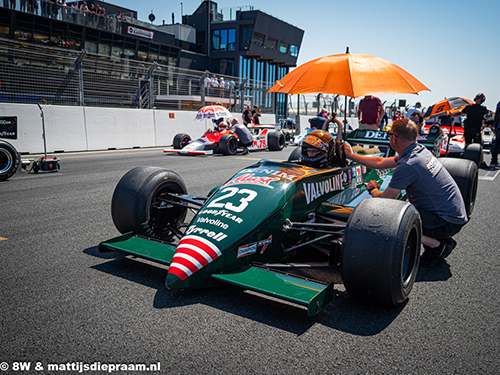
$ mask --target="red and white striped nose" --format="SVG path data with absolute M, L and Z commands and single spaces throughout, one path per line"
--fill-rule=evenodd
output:
M 168 287 L 172 287 L 177 281 L 182 281 L 214 260 L 219 257 L 221 253 L 217 246 L 206 239 L 195 235 L 189 235 L 184 237 L 183 237 L 177 248 L 168 272 L 166 283 Z

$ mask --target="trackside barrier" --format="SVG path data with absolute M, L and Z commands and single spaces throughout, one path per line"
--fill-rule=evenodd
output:
M 193 121 L 197 111 L 178 111 L 139 109 L 130 109 L 91 107 L 57 106 L 43 105 L 46 133 L 47 153 L 60 152 L 85 151 L 171 146 L 176 133 L 187 133 L 193 138 L 197 138 L 208 128 L 213 126 L 211 121 Z M 9 140 L 21 154 L 34 154 L 43 153 L 42 123 L 38 106 L 33 104 L 0 103 L 0 116 L 17 116 L 18 132 L 18 140 Z M 276 118 L 271 114 L 263 114 L 260 119 L 262 124 L 274 124 Z M 307 124 L 307 119 L 312 116 L 301 116 L 301 124 Z M 234 114 L 241 123 L 241 114 Z

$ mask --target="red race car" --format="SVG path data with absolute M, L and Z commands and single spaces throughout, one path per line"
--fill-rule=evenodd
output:
M 194 155 L 208 155 L 216 153 L 220 153 L 224 155 L 234 155 L 238 151 L 239 143 L 238 136 L 229 129 L 223 129 L 219 131 L 208 130 L 199 138 L 193 141 L 187 133 L 180 133 L 175 136 L 173 142 L 173 149 L 164 149 L 163 153 L 170 153 Z M 247 148 L 251 151 L 268 149 L 271 151 L 279 151 L 283 149 L 285 145 L 285 135 L 280 131 L 274 130 L 274 126 L 264 125 L 249 126 L 249 130 L 253 133 L 253 144 Z

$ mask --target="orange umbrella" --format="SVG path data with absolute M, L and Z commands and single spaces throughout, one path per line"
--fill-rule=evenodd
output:
M 344 54 L 332 55 L 313 60 L 299 66 L 289 73 L 274 85 L 268 92 L 273 92 L 291 94 L 324 93 L 344 95 L 354 98 L 366 95 L 379 94 L 408 93 L 416 94 L 421 91 L 430 90 L 413 76 L 398 66 L 388 61 L 374 56 L 361 54 L 352 54 L 348 52 Z
M 465 108 L 466 106 L 474 104 L 471 100 L 461 97 L 449 97 L 451 98 L 446 98 L 436 103 L 428 108 L 424 115 L 424 119 L 427 119 L 441 115 L 451 114 L 453 112 L 457 112 Z

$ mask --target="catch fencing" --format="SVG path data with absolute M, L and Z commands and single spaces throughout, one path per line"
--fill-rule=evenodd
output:
M 55 105 L 93 106 L 102 107 L 145 108 L 187 110 L 197 110 L 202 105 L 218 102 L 223 102 L 229 109 L 240 111 L 243 105 L 259 105 L 264 113 L 274 113 L 273 95 L 265 93 L 271 86 L 265 82 L 234 77 L 217 75 L 224 78 L 226 85 L 217 87 L 205 87 L 204 78 L 212 73 L 185 69 L 155 63 L 150 63 L 89 53 L 62 48 L 29 43 L 23 41 L 0 38 L 0 102 L 25 103 L 45 103 Z

